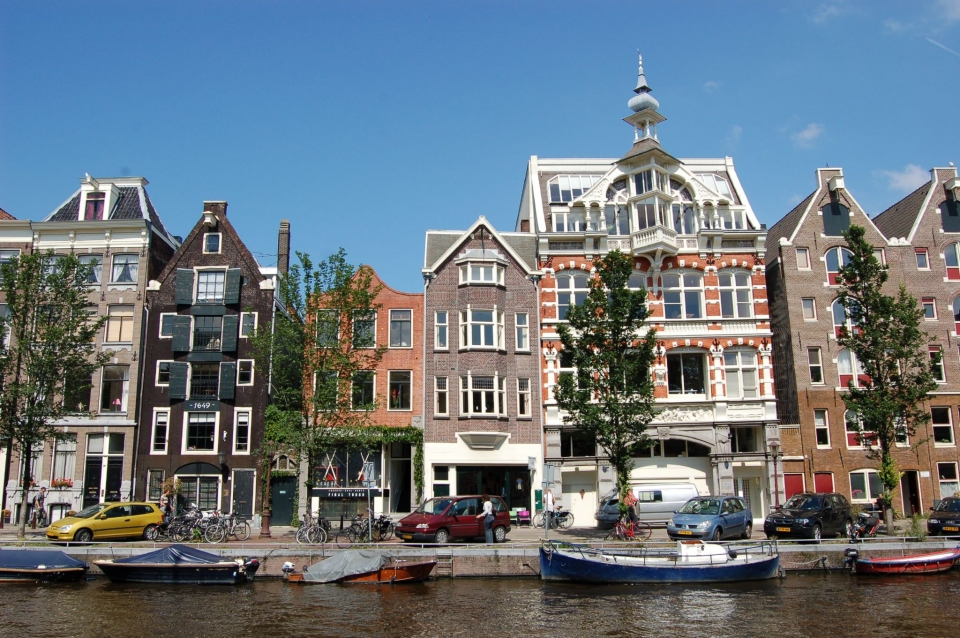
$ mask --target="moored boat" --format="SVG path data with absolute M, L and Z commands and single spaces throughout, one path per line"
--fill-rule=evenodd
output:
M 761 580 L 775 577 L 780 573 L 779 556 L 770 543 L 727 550 L 723 545 L 695 541 L 678 541 L 675 550 L 644 549 L 638 553 L 602 550 L 584 546 L 547 543 L 540 547 L 541 579 L 548 580 L 603 583 L 704 583 Z
M 118 559 L 93 561 L 112 582 L 125 582 L 181 584 L 210 584 L 235 585 L 251 580 L 259 567 L 259 561 L 255 559 L 228 560 L 220 556 L 184 545 L 175 544 L 149 553 Z
M 858 549 L 845 549 L 846 562 L 851 566 L 852 573 L 862 574 L 885 575 L 938 573 L 948 571 L 960 560 L 960 547 L 956 548 L 921 554 L 897 557 L 881 558 L 860 558 Z
M 437 562 L 433 560 L 415 562 L 398 559 L 387 553 L 370 550 L 347 550 L 339 553 L 304 569 L 303 573 L 295 573 L 292 563 L 285 563 L 283 570 L 288 582 L 302 584 L 339 583 L 348 584 L 397 584 L 423 582 L 429 578 Z
M 35 583 L 42 582 L 63 582 L 78 581 L 85 576 L 89 567 L 87 563 L 77 560 L 58 550 L 30 549 L 0 549 L 0 583 L 25 582 Z

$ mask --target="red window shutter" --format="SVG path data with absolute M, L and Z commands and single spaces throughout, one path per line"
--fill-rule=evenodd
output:
M 785 495 L 788 499 L 793 495 L 804 491 L 804 479 L 803 474 L 796 474 L 784 473 L 784 479 Z
M 833 474 L 831 473 L 814 473 L 815 487 L 815 492 L 831 492 L 835 491 L 834 487 Z

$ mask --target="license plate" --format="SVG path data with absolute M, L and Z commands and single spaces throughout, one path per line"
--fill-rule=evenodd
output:
M 790 532 L 792 528 L 788 527 L 778 527 L 777 526 L 776 531 L 781 532 Z
M 401 539 L 406 540 L 410 540 L 412 539 L 412 535 L 406 534 L 403 534 L 399 535 Z
M 678 530 L 677 533 L 679 535 L 692 535 L 692 531 L 686 530 Z
M 956 526 L 945 526 L 942 528 L 944 532 L 945 531 L 955 532 L 960 531 L 960 529 Z

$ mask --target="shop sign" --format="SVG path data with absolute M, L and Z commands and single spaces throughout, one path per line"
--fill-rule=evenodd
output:
M 313 488 L 312 492 L 312 496 L 329 499 L 366 499 L 369 491 L 370 496 L 382 496 L 380 488 L 375 488 L 370 490 L 353 488 Z

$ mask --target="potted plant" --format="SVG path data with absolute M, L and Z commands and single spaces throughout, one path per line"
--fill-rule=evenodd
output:
M 58 478 L 52 480 L 50 484 L 51 489 L 66 489 L 73 488 L 73 480 L 68 478 Z

